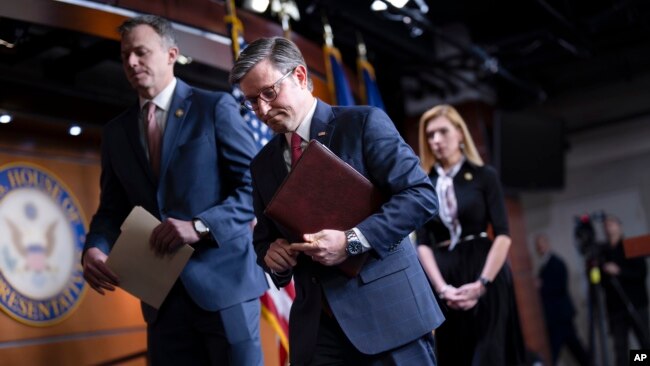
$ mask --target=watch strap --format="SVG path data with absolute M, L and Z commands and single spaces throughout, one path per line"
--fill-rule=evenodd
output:
M 352 229 L 345 231 L 347 243 L 346 248 L 346 252 L 348 256 L 352 256 L 357 255 L 363 252 L 363 247 L 361 242 L 355 231 Z
M 492 282 L 490 280 L 483 276 L 480 276 L 478 279 L 478 280 L 486 289 L 490 286 Z

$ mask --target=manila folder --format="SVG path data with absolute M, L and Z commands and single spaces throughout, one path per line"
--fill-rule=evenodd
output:
M 195 249 L 187 245 L 183 245 L 176 252 L 162 256 L 157 256 L 154 251 L 150 248 L 149 239 L 153 229 L 159 225 L 160 221 L 140 206 L 136 206 L 127 217 L 121 227 L 121 233 L 114 245 L 105 264 L 119 277 L 121 288 L 153 307 L 159 309 L 163 301 L 171 289 Z

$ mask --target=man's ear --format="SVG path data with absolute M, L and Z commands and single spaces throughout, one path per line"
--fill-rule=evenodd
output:
M 179 55 L 179 48 L 174 46 L 175 47 L 170 47 L 168 50 L 168 60 L 169 64 L 173 65 L 176 61 Z
M 299 65 L 295 68 L 294 73 L 298 79 L 300 87 L 307 88 L 308 84 L 308 73 L 306 67 L 303 65 Z

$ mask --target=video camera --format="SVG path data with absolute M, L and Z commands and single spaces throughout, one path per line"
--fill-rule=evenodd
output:
M 576 241 L 576 245 L 580 253 L 588 259 L 598 259 L 602 251 L 603 245 L 600 245 L 596 240 L 596 234 L 593 223 L 596 222 L 602 223 L 605 219 L 605 215 L 604 211 L 599 211 L 591 214 L 583 214 L 579 216 L 575 216 L 574 236 Z

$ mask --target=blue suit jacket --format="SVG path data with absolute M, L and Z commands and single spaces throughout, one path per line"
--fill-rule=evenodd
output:
M 138 119 L 139 107 L 135 105 L 105 126 L 102 141 L 102 164 L 100 205 L 91 222 L 84 250 L 95 246 L 107 254 L 120 233 L 120 225 L 134 206 L 139 205 L 163 221 L 169 217 L 186 220 L 198 217 L 206 223 L 214 240 L 202 240 L 194 245 L 195 251 L 180 277 L 188 293 L 199 306 L 207 310 L 216 311 L 260 296 L 268 288 L 263 273 L 256 264 L 251 239 L 250 223 L 253 219 L 249 164 L 256 151 L 255 143 L 239 114 L 239 106 L 229 94 L 195 89 L 178 80 L 174 93 L 163 138 L 160 174 L 158 181 L 154 176 L 141 141 Z M 155 320 L 155 309 L 142 304 L 146 321 Z
M 372 246 L 371 257 L 356 278 L 349 279 L 335 267 L 326 267 L 311 261 L 307 256 L 301 254 L 293 271 L 296 289 L 296 298 L 292 307 L 290 321 L 290 340 L 291 360 L 296 363 L 309 362 L 314 349 L 321 311 L 321 297 L 324 293 L 333 313 L 344 332 L 358 350 L 367 354 L 376 354 L 410 342 L 433 330 L 444 320 L 417 257 L 415 250 L 407 236 L 437 212 L 437 201 L 434 190 L 427 176 L 419 167 L 418 158 L 400 136 L 388 116 L 379 109 L 367 107 L 332 107 L 319 100 L 311 125 L 310 136 L 329 147 L 332 151 L 369 179 L 390 198 L 378 212 L 356 225 Z M 278 238 L 285 238 L 291 242 L 301 241 L 262 213 L 287 174 L 287 168 L 282 156 L 286 141 L 283 135 L 278 135 L 263 148 L 252 163 L 254 207 L 258 222 L 254 232 L 254 242 L 258 257 L 258 263 L 270 272 L 264 263 L 263 258 L 271 242 Z M 272 276 L 277 285 L 284 286 L 289 282 L 289 278 Z

